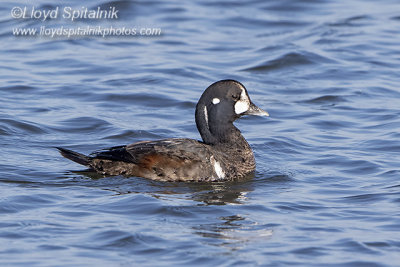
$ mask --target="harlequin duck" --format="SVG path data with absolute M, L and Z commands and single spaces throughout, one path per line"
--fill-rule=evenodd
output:
M 233 124 L 235 120 L 244 115 L 254 115 L 269 116 L 269 114 L 252 103 L 246 89 L 240 82 L 233 80 L 222 80 L 211 85 L 204 91 L 197 104 L 195 114 L 196 125 L 204 142 L 191 139 L 181 138 L 175 138 L 153 141 L 144 141 L 122 146 L 118 146 L 92 153 L 88 156 L 69 150 L 57 147 L 61 155 L 73 161 L 86 166 L 100 173 L 110 175 L 138 176 L 160 181 L 200 181 L 204 182 L 233 180 L 241 178 L 255 170 L 255 161 L 253 153 L 249 145 L 241 133 Z

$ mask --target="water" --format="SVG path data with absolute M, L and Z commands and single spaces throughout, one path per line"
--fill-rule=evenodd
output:
M 79 20 L 55 19 L 43 22 L 35 19 L 12 19 L 10 12 L 14 6 L 32 8 L 32 3 L 17 1 L 2 2 L 0 26 L 0 91 L 0 265 L 5 266 L 175 266 L 179 265 L 192 266 L 399 266 L 400 258 L 400 118 L 399 70 L 400 66 L 400 7 L 397 1 L 215 1 L 94 1 L 84 3 L 89 9 L 114 7 L 121 11 L 119 20 Z M 199 138 L 194 122 L 194 107 L 203 90 L 213 82 L 227 78 L 237 79 L 247 87 L 254 102 L 271 113 L 271 118 L 247 117 L 236 123 L 254 149 L 258 169 L 252 179 L 243 182 L 206 184 L 153 182 L 142 178 L 104 177 L 81 171 L 81 167 L 61 157 L 52 146 L 63 146 L 87 153 L 96 149 L 143 140 L 176 137 Z M 44 37 L 14 37 L 11 29 L 18 27 L 82 27 L 87 26 L 152 27 L 162 29 L 162 36 L 59 38 Z M 39 0 L 33 6 L 49 10 L 57 7 L 53 2 Z M 58 7 L 80 8 L 82 1 L 67 1 Z

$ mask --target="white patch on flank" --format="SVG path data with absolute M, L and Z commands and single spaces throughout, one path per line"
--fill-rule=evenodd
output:
M 204 114 L 207 128 L 209 128 L 208 119 L 208 113 L 207 108 L 208 107 L 204 106 Z
M 244 88 L 242 88 L 242 92 L 240 98 L 236 103 L 234 107 L 235 109 L 235 113 L 239 115 L 240 114 L 245 112 L 249 109 L 250 105 L 250 101 L 246 93 Z
M 213 98 L 212 101 L 213 104 L 215 105 L 219 103 L 220 103 L 220 99 L 218 98 Z
M 219 178 L 221 179 L 225 177 L 225 174 L 219 162 L 215 160 L 213 156 L 211 156 L 210 160 L 218 177 Z

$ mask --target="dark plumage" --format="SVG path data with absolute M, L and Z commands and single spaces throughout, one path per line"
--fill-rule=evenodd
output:
M 239 82 L 232 80 L 223 80 L 210 85 L 202 95 L 198 102 L 195 115 L 197 127 L 204 142 L 191 139 L 168 139 L 153 141 L 143 141 L 124 146 L 113 147 L 108 149 L 93 153 L 88 156 L 63 148 L 59 148 L 60 154 L 69 159 L 103 174 L 114 175 L 137 176 L 162 181 L 211 181 L 232 180 L 241 178 L 255 170 L 255 161 L 253 153 L 249 145 L 240 132 L 232 123 L 242 115 L 257 115 L 268 116 L 268 113 L 259 108 L 252 103 L 244 86 Z

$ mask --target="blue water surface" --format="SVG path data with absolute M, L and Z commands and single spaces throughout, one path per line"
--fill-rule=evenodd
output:
M 0 10 L 0 259 L 0 266 L 371 266 L 400 266 L 400 7 L 397 1 L 271 0 L 237 1 L 233 0 L 159 1 L 98 0 L 88 1 L 21 1 L 3 1 Z M 61 146 L 87 153 L 97 149 L 144 140 L 178 137 L 200 138 L 194 123 L 194 110 L 198 99 L 205 88 L 215 81 L 228 78 L 239 80 L 246 86 L 253 101 L 271 114 L 270 118 L 248 117 L 235 122 L 254 149 L 258 168 L 253 178 L 245 181 L 207 184 L 157 182 L 135 177 L 105 177 L 82 171 L 82 167 L 61 157 L 53 146 Z M 161 35 L 111 36 L 14 36 L 15 29 L 39 29 L 50 28 L 100 27 L 161 29 Z M 73 21 L 60 17 L 63 7 L 119 10 L 118 19 L 97 19 L 81 18 Z M 14 7 L 41 10 L 59 9 L 58 17 L 52 19 L 12 18 Z

